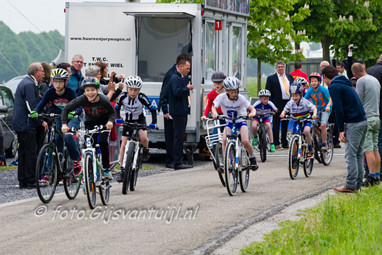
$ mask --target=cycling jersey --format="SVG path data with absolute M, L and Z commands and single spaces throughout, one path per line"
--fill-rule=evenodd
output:
M 247 110 L 250 105 L 249 101 L 242 95 L 239 94 L 237 100 L 230 100 L 227 93 L 223 93 L 219 95 L 218 95 L 214 101 L 214 105 L 216 108 L 221 107 L 224 116 L 226 116 L 230 118 L 235 118 L 239 116 L 247 116 Z M 243 120 L 238 120 L 235 122 L 241 122 L 245 120 Z M 231 121 L 228 120 L 229 124 Z
M 47 104 L 50 103 L 52 104 L 52 109 L 53 113 L 57 114 L 61 113 L 63 108 L 71 101 L 77 97 L 75 93 L 71 88 L 67 87 L 66 86 L 65 91 L 62 95 L 58 95 L 54 87 L 53 87 L 49 89 L 48 90 L 43 97 L 40 102 L 35 109 L 36 111 L 40 113 Z M 81 109 L 77 109 L 77 110 L 80 114 Z
M 267 105 L 262 104 L 260 99 L 253 104 L 253 106 L 256 110 L 257 115 L 258 114 L 265 115 L 277 110 L 277 107 L 270 101 L 269 100 Z
M 144 114 L 144 108 L 145 106 L 149 109 L 152 114 L 152 123 L 156 124 L 157 120 L 156 115 L 156 111 L 155 107 L 153 107 L 150 101 L 146 95 L 144 93 L 140 92 L 138 94 L 135 98 L 131 98 L 126 91 L 120 96 L 120 98 L 117 103 L 115 108 L 117 112 L 117 115 L 119 118 L 120 114 L 120 110 L 122 105 L 126 115 L 125 121 L 133 121 L 140 120 L 144 119 L 145 115 Z
M 298 105 L 292 98 L 290 101 L 288 101 L 284 109 L 284 111 L 288 112 L 293 116 L 296 118 L 304 118 L 308 116 L 310 112 L 313 112 L 315 107 L 313 104 L 306 99 L 302 97 Z

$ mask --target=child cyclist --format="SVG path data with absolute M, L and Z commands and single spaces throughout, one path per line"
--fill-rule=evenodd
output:
M 304 97 L 312 102 L 316 107 L 318 111 L 318 115 L 321 125 L 321 137 L 322 139 L 321 150 L 326 152 L 327 148 L 326 142 L 327 136 L 327 130 L 328 120 L 330 115 L 331 109 L 331 102 L 329 92 L 329 90 L 323 86 L 320 85 L 321 81 L 321 76 L 319 73 L 313 72 L 309 77 L 310 82 L 311 86 L 308 90 Z M 317 121 L 319 120 L 314 120 Z
M 56 114 L 61 114 L 64 107 L 71 101 L 77 97 L 75 92 L 70 88 L 66 86 L 69 78 L 68 72 L 64 69 L 59 69 L 52 69 L 51 77 L 53 86 L 47 90 L 40 102 L 36 107 L 30 114 L 32 118 L 38 117 L 38 113 L 41 113 L 46 105 L 50 102 L 52 107 L 52 112 Z M 72 135 L 64 135 L 64 141 L 66 146 L 70 157 L 73 161 L 74 175 L 78 176 L 81 171 L 80 154 L 77 146 Z M 64 145 L 61 136 L 57 134 L 55 138 L 60 152 L 63 152 L 63 147 Z M 61 118 L 56 118 L 56 127 L 58 131 L 61 131 Z M 46 175 L 39 181 L 44 182 L 49 182 L 48 176 Z M 69 127 L 74 127 L 73 122 L 69 121 Z M 76 110 L 80 112 L 81 108 Z
M 140 91 L 142 87 L 142 79 L 138 76 L 129 76 L 125 82 L 127 88 L 127 92 L 122 93 L 115 107 L 117 114 L 117 118 L 120 118 L 120 110 L 122 105 L 126 115 L 125 122 L 137 122 L 141 124 L 146 124 L 146 119 L 144 113 L 144 109 L 145 105 L 150 111 L 152 116 L 152 123 L 147 127 L 150 129 L 156 129 L 157 117 L 156 108 L 152 105 L 150 101 L 146 95 Z M 120 151 L 120 157 L 121 171 L 117 178 L 118 183 L 123 181 L 124 169 L 122 165 L 123 163 L 125 152 L 125 147 L 127 143 L 128 137 L 131 136 L 131 131 L 128 126 L 124 126 L 122 133 L 122 141 Z M 143 148 L 143 155 L 142 161 L 147 162 L 149 155 L 149 151 L 148 147 L 149 143 L 146 130 L 141 129 L 139 132 L 140 143 L 142 144 Z
M 309 114 L 313 112 L 312 118 L 315 119 L 317 114 L 317 110 L 315 106 L 311 102 L 301 96 L 304 90 L 304 86 L 299 82 L 294 81 L 290 87 L 290 93 L 292 96 L 291 100 L 287 102 L 284 109 L 280 115 L 280 118 L 284 118 L 287 112 L 296 118 L 306 118 Z M 312 138 L 310 133 L 312 122 L 307 120 L 300 124 L 300 128 L 303 128 L 303 133 L 307 139 L 308 145 L 308 152 L 311 156 L 313 153 L 312 142 Z M 296 131 L 296 127 L 297 123 L 296 121 L 293 129 L 293 133 L 297 132 Z
M 217 96 L 225 92 L 225 90 L 223 86 L 223 82 L 226 77 L 224 73 L 220 71 L 217 71 L 212 74 L 211 80 L 212 80 L 214 87 L 212 91 L 207 94 L 208 102 L 205 109 L 204 113 L 200 120 L 204 121 L 207 118 L 210 112 L 213 105 L 213 102 Z M 218 114 L 221 115 L 222 113 L 220 106 L 217 110 Z
M 113 122 L 115 118 L 115 111 L 109 100 L 105 95 L 99 94 L 100 83 L 97 78 L 91 77 L 86 77 L 83 81 L 81 86 L 84 90 L 84 94 L 71 101 L 70 103 L 66 105 L 62 111 L 61 117 L 62 121 L 62 132 L 65 133 L 68 131 L 68 114 L 79 107 L 83 107 L 85 111 L 85 128 L 91 130 L 97 125 L 104 125 L 109 131 L 113 126 Z M 99 133 L 93 135 L 93 147 L 97 143 L 97 139 L 101 149 L 102 157 L 102 162 L 104 174 L 104 178 L 108 180 L 112 179 L 109 162 L 109 156 L 108 139 L 109 133 Z
M 277 107 L 270 101 L 269 100 L 271 93 L 269 90 L 265 89 L 259 91 L 258 95 L 259 99 L 257 102 L 255 102 L 253 106 L 258 114 L 261 114 L 266 115 L 272 112 L 274 112 L 278 111 Z M 261 117 L 266 126 L 266 127 L 268 134 L 270 145 L 270 152 L 274 152 L 275 150 L 275 146 L 273 143 L 273 134 L 271 124 L 271 117 L 269 116 L 264 116 L 262 117 Z M 255 117 L 253 120 L 252 125 L 252 132 L 253 136 L 252 145 L 256 146 L 258 142 L 257 133 L 257 127 L 260 123 L 260 122 L 259 118 Z
M 247 110 L 251 111 L 250 112 L 247 117 L 253 118 L 256 114 L 256 110 L 250 104 L 248 100 L 243 96 L 239 94 L 239 90 L 240 82 L 236 77 L 227 77 L 223 82 L 223 86 L 227 92 L 223 93 L 216 97 L 214 101 L 214 105 L 212 108 L 213 116 L 214 120 L 218 118 L 217 108 L 221 107 L 224 116 L 230 117 L 230 118 L 242 116 L 247 116 Z M 248 152 L 252 170 L 254 171 L 258 169 L 258 167 L 253 149 L 249 141 L 249 137 L 247 124 L 246 120 L 237 120 L 235 127 L 240 131 L 241 137 L 241 141 L 244 146 Z M 229 135 L 234 124 L 228 119 L 223 135 L 223 152 L 225 151 L 226 141 L 227 135 Z

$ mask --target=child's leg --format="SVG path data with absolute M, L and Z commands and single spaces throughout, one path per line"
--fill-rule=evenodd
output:
M 310 133 L 311 128 L 309 126 L 305 126 L 304 129 L 304 130 L 303 134 L 305 135 L 308 145 L 312 145 L 312 139 Z
M 242 125 L 240 129 L 241 141 L 241 142 L 246 149 L 249 155 L 252 156 L 254 155 L 253 147 L 251 145 L 249 141 L 248 132 L 248 127 L 246 125 Z
M 100 147 L 102 155 L 102 164 L 104 169 L 109 169 L 110 165 L 109 160 L 109 145 L 108 141 L 109 133 L 101 133 L 97 135 L 99 140 L 98 140 Z
M 270 122 L 267 122 L 265 123 L 266 127 L 266 131 L 267 129 L 270 144 L 273 144 L 273 133 L 272 129 L 271 124 Z
M 253 137 L 257 137 L 257 127 L 259 123 L 258 121 L 254 119 L 252 123 L 252 133 Z
M 223 157 L 224 157 L 226 147 L 227 139 L 227 134 L 230 134 L 231 132 L 231 130 L 227 125 L 224 130 L 223 135 L 222 147 Z
M 120 149 L 120 161 L 121 167 L 125 167 L 126 166 L 122 165 L 123 163 L 125 152 L 125 147 L 127 143 L 127 136 L 122 136 L 121 142 L 122 141 Z
M 144 148 L 148 148 L 149 142 L 149 140 L 147 136 L 147 130 L 139 130 L 139 134 L 140 142 Z
M 327 134 L 327 127 L 326 125 L 322 123 L 321 126 L 321 133 L 322 143 L 325 144 L 326 144 Z

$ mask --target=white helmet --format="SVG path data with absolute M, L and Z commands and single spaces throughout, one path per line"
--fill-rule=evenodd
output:
M 261 96 L 270 97 L 271 96 L 271 92 L 269 90 L 265 89 L 261 90 L 260 90 L 258 94 L 258 97 L 263 97 Z
M 136 88 L 138 89 L 142 87 L 142 82 L 141 77 L 133 75 L 135 76 L 129 76 L 125 82 L 126 86 L 130 88 Z
M 228 77 L 224 79 L 223 84 L 224 88 L 228 91 L 231 90 L 235 90 L 239 89 L 240 85 L 240 81 L 235 77 Z
M 295 80 L 296 84 L 298 82 L 302 84 L 302 85 L 306 85 L 308 83 L 306 79 L 302 77 L 297 77 Z

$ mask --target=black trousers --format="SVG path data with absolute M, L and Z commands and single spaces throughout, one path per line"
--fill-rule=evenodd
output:
M 284 121 L 280 121 L 280 115 L 286 104 L 289 100 L 282 100 L 282 107 L 279 108 L 279 112 L 275 115 L 273 117 L 273 124 L 272 128 L 274 141 L 274 145 L 280 145 L 279 132 L 280 126 L 280 122 L 281 122 L 281 142 L 282 146 L 287 146 L 288 144 L 286 137 L 287 137 L 287 133 L 288 125 L 289 121 Z
M 101 133 L 94 133 L 92 136 L 93 139 L 92 142 L 93 147 L 95 147 L 97 143 L 99 144 L 102 155 L 102 164 L 104 169 L 108 168 L 110 167 L 109 158 L 109 134 L 111 133 L 105 132 Z M 85 123 L 85 128 L 91 130 L 89 129 L 94 129 L 95 123 Z M 106 122 L 103 124 L 101 125 L 106 125 Z
M 173 164 L 174 162 L 174 152 L 173 148 L 174 144 L 174 135 L 173 120 L 171 119 L 165 119 L 164 117 L 164 132 L 165 136 L 166 156 L 166 164 Z
M 173 116 L 173 129 L 174 133 L 173 137 L 174 137 L 173 145 L 174 165 L 179 165 L 183 163 L 183 148 L 184 138 L 187 122 L 187 115 L 183 115 L 185 116 Z
M 24 185 L 31 184 L 35 183 L 35 170 L 37 158 L 37 147 L 36 134 L 33 133 L 17 132 L 18 142 L 19 142 L 18 155 L 18 177 L 19 183 Z

